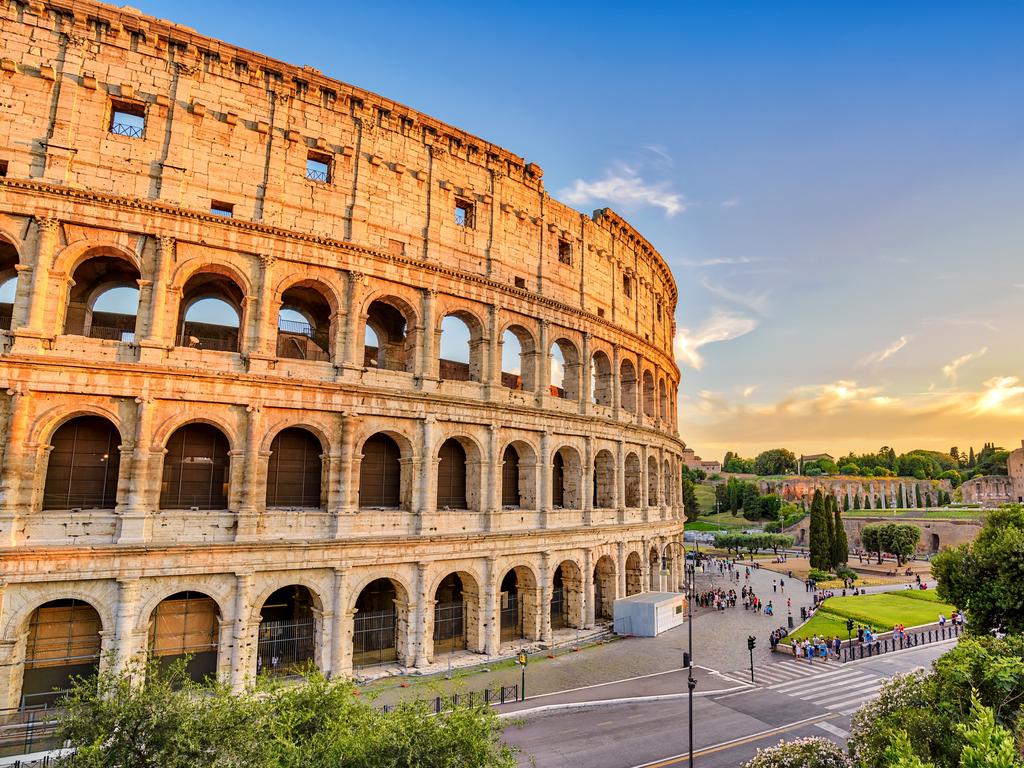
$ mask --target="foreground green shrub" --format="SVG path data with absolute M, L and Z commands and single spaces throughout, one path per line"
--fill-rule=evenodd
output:
M 765 749 L 759 749 L 756 757 L 746 763 L 743 768 L 849 768 L 850 764 L 842 748 L 824 738 L 811 737 L 798 739 L 790 742 L 782 742 L 777 746 Z

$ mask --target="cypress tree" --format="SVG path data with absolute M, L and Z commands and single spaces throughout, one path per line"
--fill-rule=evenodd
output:
M 856 493 L 854 496 L 854 503 L 853 508 L 856 510 L 860 510 L 861 508 L 860 494 Z
M 976 464 L 976 460 L 974 452 L 973 447 L 970 447 L 969 452 L 968 465 L 967 463 L 968 468 L 974 468 Z
M 843 495 L 843 511 L 849 511 L 850 507 L 849 493 Z
M 897 507 L 901 509 L 906 508 L 903 485 L 902 484 L 899 486 L 899 490 L 897 503 Z
M 834 569 L 839 567 L 839 566 L 848 562 L 848 541 L 842 521 L 838 506 L 836 505 L 834 509 L 834 536 L 832 546 L 831 557 Z
M 931 508 L 932 506 L 932 498 L 931 494 L 926 494 L 925 499 L 925 507 L 927 508 Z
M 815 490 L 811 507 L 809 543 L 810 551 L 810 564 L 812 568 L 828 569 L 829 551 L 829 542 L 827 536 L 827 524 L 825 518 L 825 503 L 821 488 Z
M 825 499 L 825 506 L 824 511 L 826 527 L 827 549 L 824 554 L 824 560 L 827 564 L 826 568 L 831 569 L 834 565 L 832 558 L 832 552 L 834 540 L 834 525 L 833 510 L 837 508 L 837 503 L 835 497 L 830 493 Z
M 920 487 L 919 485 L 915 485 L 916 507 L 918 509 L 922 508 L 922 499 Z

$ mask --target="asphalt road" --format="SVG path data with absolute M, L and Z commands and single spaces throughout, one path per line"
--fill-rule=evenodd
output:
M 845 665 L 809 665 L 805 672 L 798 662 L 773 665 L 775 682 L 748 690 L 694 698 L 694 764 L 706 768 L 735 768 L 756 754 L 757 749 L 802 736 L 823 736 L 842 743 L 847 735 L 853 710 L 875 697 L 882 682 L 895 674 L 926 666 L 952 646 L 949 642 Z M 688 703 L 685 698 L 646 702 L 617 704 L 585 709 L 546 713 L 508 724 L 504 739 L 522 750 L 520 765 L 541 768 L 662 768 L 688 765 Z

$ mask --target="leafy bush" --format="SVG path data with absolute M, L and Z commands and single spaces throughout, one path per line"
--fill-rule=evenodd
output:
M 743 768 L 850 768 L 851 764 L 841 747 L 824 738 L 808 737 L 786 742 L 780 742 L 778 746 L 759 750 L 756 756 L 745 764 Z
M 825 581 L 831 579 L 833 574 L 817 568 L 811 568 L 808 574 L 808 578 L 815 581 Z
M 842 579 L 856 579 L 860 576 L 853 570 L 844 564 L 837 567 L 836 574 L 837 578 Z

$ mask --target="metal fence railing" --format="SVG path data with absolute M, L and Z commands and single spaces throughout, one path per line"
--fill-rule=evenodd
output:
M 940 642 L 958 637 L 962 634 L 963 629 L 962 625 L 955 625 L 951 625 L 905 634 L 899 637 L 893 636 L 868 642 L 856 642 L 845 646 L 841 649 L 840 660 L 844 662 L 868 658 L 886 653 L 925 645 L 931 643 Z
M 56 739 L 56 731 L 57 721 L 54 709 L 46 704 L 35 707 L 16 710 L 12 709 L 0 710 L 0 756 L 5 757 L 55 749 L 61 746 Z
M 439 713 L 447 709 L 459 706 L 487 706 L 514 702 L 519 700 L 519 687 L 516 683 L 509 686 L 496 686 L 492 688 L 461 694 L 457 693 L 446 696 L 438 696 L 427 700 L 432 711 Z M 393 711 L 400 704 L 386 704 L 381 707 L 384 712 Z

